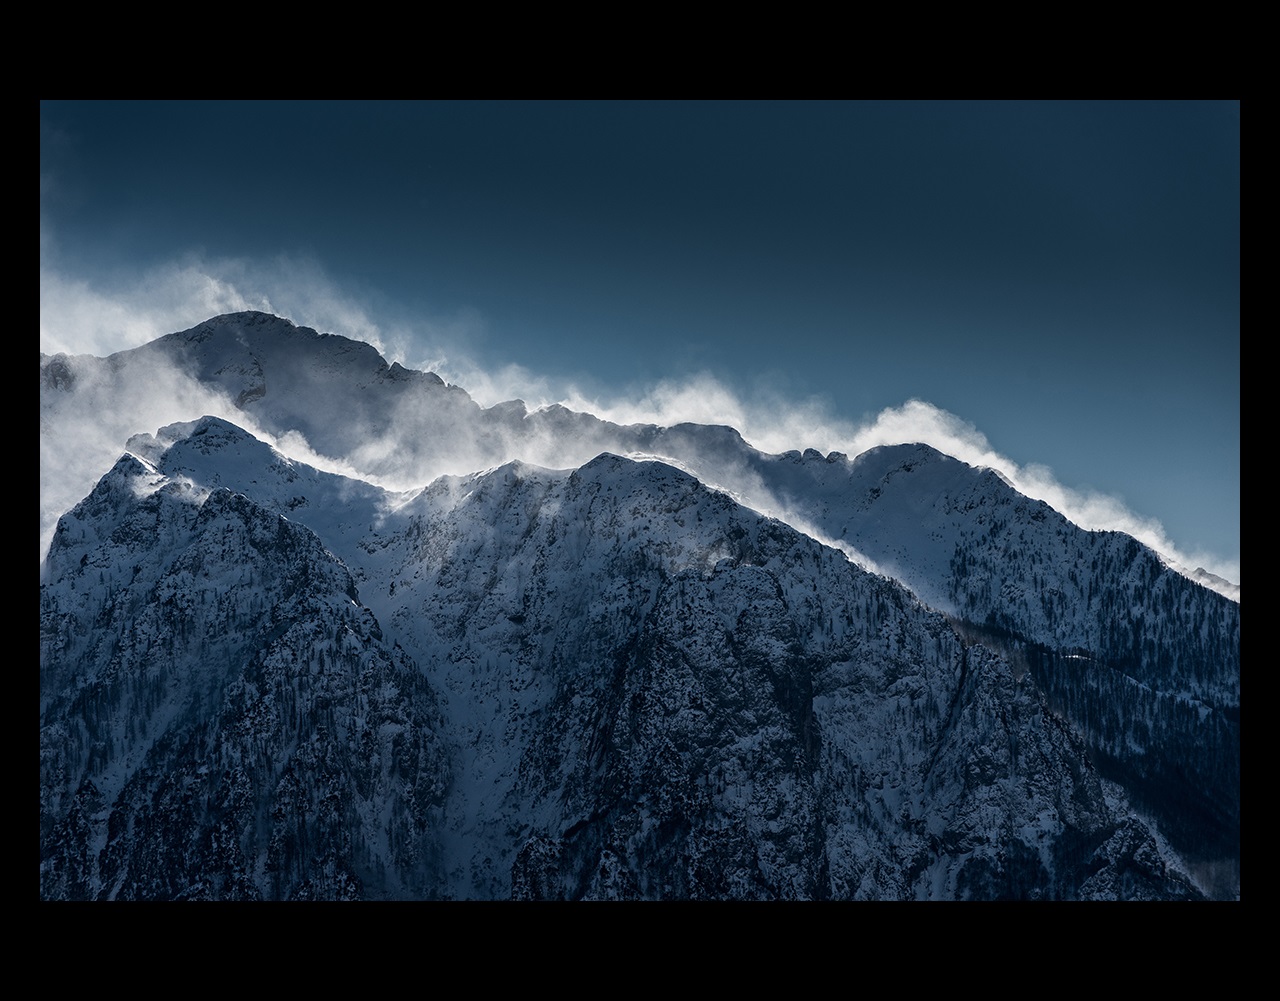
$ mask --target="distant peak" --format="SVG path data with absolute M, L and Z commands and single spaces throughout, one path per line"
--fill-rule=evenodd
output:
M 391 381 L 402 381 L 409 382 L 418 381 L 427 383 L 434 386 L 443 386 L 447 385 L 436 373 L 406 368 L 398 362 L 392 362 L 388 370 L 387 378 Z
M 207 415 L 193 421 L 177 422 L 159 428 L 155 435 L 144 433 L 132 435 L 126 443 L 127 451 L 154 464 L 160 464 L 165 454 L 171 447 L 180 443 L 190 443 L 204 453 L 238 443 L 259 443 L 258 439 L 239 426 L 222 418 Z
M 703 486 L 696 476 L 665 457 L 644 455 L 624 456 L 605 451 L 581 466 L 571 474 L 574 479 L 597 480 L 611 476 L 638 477 L 650 482 L 659 481 L 696 484 Z
M 687 442 L 696 446 L 708 446 L 726 450 L 731 453 L 741 451 L 747 444 L 738 430 L 729 425 L 717 424 L 700 424 L 693 422 L 682 422 L 660 430 L 657 435 L 658 441 L 677 442 Z
M 188 438 L 203 436 L 213 433 L 229 437 L 252 438 L 249 433 L 233 423 L 221 417 L 206 415 L 193 421 L 177 422 L 160 428 L 156 438 L 173 442 Z
M 253 437 L 248 432 L 231 422 L 223 418 L 211 415 L 205 415 L 193 422 L 188 437 L 194 437 L 212 433 L 219 433 L 232 437 L 249 438 Z
M 616 468 L 625 465 L 631 464 L 632 460 L 614 453 L 604 451 L 579 467 L 579 471 Z
M 916 465 L 947 459 L 957 460 L 933 446 L 923 442 L 904 443 L 875 446 L 859 454 L 856 458 L 858 462 L 874 459 L 886 463 L 902 466 L 909 469 Z
M 239 336 L 252 332 L 278 332 L 282 334 L 297 332 L 315 332 L 309 328 L 299 327 L 290 319 L 261 311 L 242 311 L 218 315 L 200 322 L 188 329 L 177 332 L 159 340 L 163 342 L 167 340 L 198 344 L 207 340 L 217 340 L 230 336 Z
M 282 324 L 292 327 L 297 326 L 291 319 L 273 314 L 255 310 L 243 311 L 218 315 L 207 320 L 197 326 L 257 326 L 271 323 Z

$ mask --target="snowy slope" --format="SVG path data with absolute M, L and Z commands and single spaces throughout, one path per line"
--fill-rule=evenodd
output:
M 986 471 L 916 443 L 861 454 L 759 453 L 731 427 L 617 425 L 555 406 L 531 413 L 517 400 L 487 410 L 434 376 L 387 365 L 372 347 L 252 312 L 220 317 L 109 359 L 42 357 L 42 471 L 78 463 L 88 496 L 60 519 L 42 566 L 42 893 L 47 896 L 864 897 L 1178 897 L 1194 895 L 1184 862 L 1212 896 L 1239 893 L 1239 604 L 1193 582 L 1126 535 L 1084 531 Z M 325 706 L 333 721 L 318 730 L 315 711 L 279 713 L 278 706 Z M 186 843 L 187 870 L 163 860 L 168 843 Z M 322 795 L 299 776 L 325 761 Z M 79 422 L 92 409 L 96 440 Z
M 304 896 L 912 898 L 983 896 L 1195 896 L 1147 825 L 1108 797 L 1079 740 L 1003 657 L 966 640 L 901 587 L 666 464 L 604 455 L 577 469 L 559 471 L 515 463 L 465 477 L 443 477 L 408 499 L 290 461 L 223 420 L 208 417 L 143 439 L 59 527 L 42 584 L 42 884 L 46 896 Z M 181 866 L 165 856 L 164 846 L 190 844 Z M 408 731 L 416 742 L 408 764 L 397 738 Z

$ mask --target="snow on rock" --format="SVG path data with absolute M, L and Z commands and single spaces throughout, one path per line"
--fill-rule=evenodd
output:
M 42 357 L 42 466 L 87 406 L 103 408 L 101 449 L 127 418 L 103 402 L 145 398 L 162 379 L 171 414 L 153 435 L 131 426 L 97 468 L 111 468 L 55 524 L 41 569 L 41 890 L 43 897 L 872 898 L 1183 898 L 1239 895 L 1239 604 L 1203 587 L 1124 534 L 1083 531 L 989 470 L 973 468 L 924 444 L 881 447 L 859 455 L 757 452 L 732 427 L 616 425 L 557 406 L 530 411 L 519 400 L 485 409 L 438 377 L 387 364 L 372 347 L 255 312 L 218 317 L 110 359 Z

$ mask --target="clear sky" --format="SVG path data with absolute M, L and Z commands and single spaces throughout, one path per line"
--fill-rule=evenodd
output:
M 437 370 L 487 404 L 518 396 L 533 404 L 562 400 L 614 418 L 735 422 L 761 448 L 839 448 L 863 427 L 917 399 L 1000 455 L 1087 498 L 1115 501 L 1140 518 L 1157 519 L 1181 555 L 1239 582 L 1240 430 L 1240 119 L 1238 102 L 941 103 L 254 103 L 48 102 L 41 105 L 41 350 L 107 354 L 235 308 L 265 308 L 315 328 L 375 341 L 390 359 Z

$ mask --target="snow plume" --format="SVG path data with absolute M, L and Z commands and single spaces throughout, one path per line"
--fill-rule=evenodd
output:
M 42 377 L 47 381 L 41 393 L 40 434 L 40 556 L 43 561 L 59 517 L 88 495 L 100 478 L 126 450 L 128 439 L 138 433 L 153 434 L 164 426 L 211 415 L 227 419 L 291 457 L 328 471 L 356 476 L 353 466 L 315 453 L 300 433 L 292 431 L 278 439 L 255 423 L 251 415 L 235 406 L 227 396 L 202 384 L 156 355 L 144 361 L 133 357 L 127 366 L 112 365 L 94 356 L 82 355 L 51 360 Z M 56 380 L 58 388 L 48 388 Z
M 356 405 L 343 412 L 358 448 L 313 447 L 296 431 L 277 442 L 239 410 L 175 371 L 157 371 L 141 399 L 83 358 L 64 363 L 85 370 L 74 394 L 51 394 L 60 403 L 41 408 L 41 546 L 43 554 L 58 516 L 81 499 L 118 457 L 128 436 L 209 413 L 233 421 L 292 456 L 322 469 L 358 476 L 393 490 L 415 489 L 441 474 L 463 474 L 516 459 L 551 468 L 578 466 L 604 451 L 631 451 L 633 447 L 585 415 L 623 426 L 640 424 L 671 428 L 683 423 L 734 427 L 754 447 L 770 454 L 808 448 L 854 456 L 877 445 L 924 442 L 969 464 L 996 469 L 1022 493 L 1048 503 L 1082 528 L 1120 530 L 1134 536 L 1184 569 L 1203 568 L 1232 582 L 1239 582 L 1239 561 L 1179 551 L 1157 520 L 1137 516 L 1115 497 L 1064 487 L 1044 465 L 1020 465 L 995 451 L 976 426 L 929 403 L 914 399 L 858 423 L 834 415 L 830 404 L 818 399 L 797 400 L 757 389 L 747 397 L 707 373 L 661 382 L 609 400 L 517 366 L 488 367 L 469 361 L 463 343 L 474 334 L 483 340 L 483 318 L 467 313 L 406 326 L 378 325 L 358 300 L 343 292 L 312 261 L 282 257 L 269 262 L 188 260 L 150 270 L 125 283 L 94 282 L 62 275 L 42 231 L 41 351 L 106 354 L 188 327 L 211 315 L 250 307 L 289 316 L 293 322 L 369 342 L 389 361 L 429 357 L 406 366 L 435 372 L 465 392 L 441 386 L 429 399 L 407 393 L 393 412 L 372 405 L 363 422 Z M 785 518 L 787 512 L 744 468 L 730 468 L 733 450 L 710 449 L 698 472 L 703 481 L 734 493 L 764 513 Z M 526 405 L 512 405 L 481 418 L 481 408 L 519 399 Z
M 876 446 L 922 442 L 971 465 L 998 470 L 1020 493 L 1044 501 L 1080 527 L 1090 530 L 1114 530 L 1130 534 L 1183 570 L 1202 567 L 1231 582 L 1239 583 L 1239 561 L 1203 552 L 1184 552 L 1170 539 L 1160 521 L 1133 513 L 1121 500 L 1097 491 L 1072 489 L 1060 483 L 1047 465 L 1021 465 L 996 451 L 973 423 L 917 398 L 856 424 L 833 416 L 828 405 L 816 399 L 799 402 L 756 394 L 751 404 L 706 372 L 681 381 L 666 382 L 646 389 L 633 399 L 604 403 L 571 389 L 564 395 L 564 405 L 619 423 L 653 423 L 668 427 L 685 421 L 733 426 L 754 446 L 771 454 L 811 447 L 823 452 L 838 451 L 854 456 Z M 785 518 L 785 510 L 755 483 L 736 481 L 731 471 L 720 470 L 718 486 L 742 496 L 761 512 Z
M 996 451 L 975 425 L 926 401 L 914 399 L 857 423 L 833 415 L 830 405 L 817 398 L 798 401 L 764 391 L 752 392 L 750 400 L 705 371 L 680 380 L 667 380 L 609 400 L 514 365 L 488 370 L 449 350 L 422 366 L 438 373 L 450 383 L 464 387 L 477 404 L 487 407 L 519 398 L 530 411 L 561 407 L 620 425 L 648 424 L 671 428 L 683 423 L 732 426 L 753 446 L 769 454 L 809 448 L 854 456 L 876 446 L 922 442 L 971 465 L 995 469 L 1026 496 L 1043 500 L 1083 529 L 1121 531 L 1134 536 L 1183 569 L 1201 567 L 1232 582 L 1239 582 L 1239 563 L 1206 553 L 1187 553 L 1176 547 L 1158 520 L 1137 515 L 1118 499 L 1099 492 L 1075 489 L 1062 485 L 1046 465 L 1020 464 Z M 601 442 L 586 426 L 569 420 L 541 423 L 535 432 L 524 426 L 505 438 L 491 429 L 487 443 L 478 443 L 466 428 L 450 432 L 451 452 L 434 456 L 432 471 L 458 473 L 516 458 L 556 469 L 586 462 L 600 451 L 618 446 Z M 744 465 L 726 464 L 729 451 L 699 454 L 698 477 L 765 514 L 789 520 L 789 512 Z
M 278 314 L 323 331 L 339 331 L 379 347 L 400 333 L 381 329 L 358 302 L 340 289 L 314 260 L 284 255 L 269 259 L 229 258 L 212 259 L 196 254 L 125 274 L 73 274 L 64 266 L 56 233 L 41 214 L 40 339 L 42 354 L 72 356 L 61 361 L 75 391 L 42 393 L 40 440 L 40 547 L 42 560 L 60 515 L 82 500 L 121 454 L 129 436 L 208 414 L 228 419 L 294 457 L 329 471 L 353 473 L 349 466 L 316 454 L 296 432 L 282 446 L 226 398 L 157 359 L 143 372 L 134 364 L 126 373 L 101 364 L 99 358 L 138 346 L 220 314 L 252 309 Z
M 878 445 L 920 441 L 971 465 L 997 469 L 1020 493 L 1044 501 L 1079 527 L 1089 530 L 1114 530 L 1130 534 L 1184 571 L 1202 567 L 1234 584 L 1239 582 L 1239 560 L 1227 560 L 1204 552 L 1184 552 L 1170 539 L 1160 521 L 1133 513 L 1121 500 L 1098 491 L 1073 489 L 1060 483 L 1048 466 L 1036 463 L 1021 465 L 995 451 L 981 431 L 965 420 L 920 400 L 910 400 L 901 407 L 886 409 L 853 436 L 851 455 Z
M 138 432 L 154 432 L 161 426 L 205 414 L 229 417 L 236 412 L 230 401 L 165 363 L 150 364 L 145 372 L 122 372 L 91 356 L 78 356 L 55 362 L 61 389 L 41 391 L 40 438 L 40 547 L 42 560 L 59 517 L 86 496 L 124 451 L 127 439 Z M 146 393 L 138 393 L 139 375 L 148 388 Z M 53 371 L 45 370 L 44 379 L 54 380 Z
M 60 263 L 56 241 L 41 225 L 40 338 L 42 353 L 91 354 L 103 356 L 143 344 L 216 315 L 247 310 L 257 310 L 291 318 L 295 323 L 369 342 L 385 354 L 384 345 L 404 340 L 402 331 L 381 329 L 361 303 L 339 288 L 319 264 L 310 258 L 282 255 L 266 259 L 236 258 L 209 258 L 193 253 L 176 260 L 120 275 L 101 272 L 90 277 L 69 273 Z
M 587 398 L 576 390 L 571 390 L 563 404 L 572 409 L 583 410 L 619 424 L 652 423 L 667 427 L 682 423 L 725 425 L 735 428 L 750 440 L 746 430 L 751 422 L 751 410 L 737 395 L 705 371 L 679 382 L 663 382 L 643 390 L 637 399 L 606 402 Z M 766 445 L 760 445 L 765 451 L 773 451 Z

